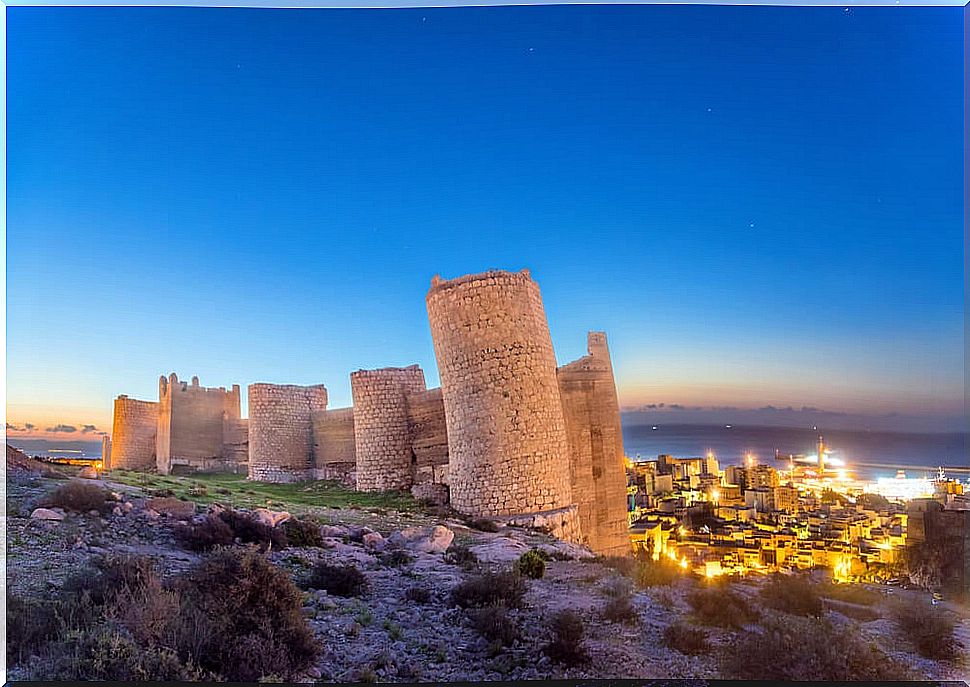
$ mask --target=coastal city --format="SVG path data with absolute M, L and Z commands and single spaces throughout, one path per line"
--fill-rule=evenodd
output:
M 938 469 L 935 479 L 909 478 L 901 469 L 896 476 L 869 482 L 853 478 L 850 468 L 835 457 L 819 435 L 816 454 L 805 456 L 776 454 L 768 464 L 749 452 L 740 465 L 721 467 L 713 452 L 689 459 L 660 454 L 656 460 L 627 460 L 629 520 L 633 547 L 655 559 L 668 559 L 680 568 L 705 577 L 756 574 L 823 568 L 831 570 L 834 582 L 869 582 L 898 583 L 905 550 L 924 548 L 950 551 L 956 563 L 937 573 L 939 586 L 951 592 L 968 593 L 970 586 L 967 564 L 960 559 L 970 556 L 970 485 Z

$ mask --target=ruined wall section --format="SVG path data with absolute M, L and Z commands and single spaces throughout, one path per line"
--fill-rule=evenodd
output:
M 111 469 L 111 438 L 107 434 L 103 434 L 102 437 L 101 460 L 102 464 L 102 469 L 107 470 Z
M 413 479 L 416 484 L 431 483 L 448 484 L 448 465 L 449 461 L 447 427 L 442 390 L 438 388 L 421 392 L 413 393 L 407 396 L 408 423 L 410 435 L 411 449 L 415 457 Z
M 158 413 L 158 403 L 133 399 L 125 395 L 115 398 L 113 413 L 111 467 L 116 468 L 139 470 L 153 470 L 156 466 L 155 454 Z
M 338 480 L 351 485 L 356 485 L 356 455 L 353 408 L 344 408 L 314 412 L 312 416 L 313 438 L 313 475 L 314 479 Z
M 351 384 L 354 408 L 354 423 L 356 466 L 356 488 L 360 491 L 384 491 L 410 488 L 413 482 L 413 467 L 414 459 L 408 422 L 407 395 L 425 391 L 426 387 L 423 371 L 416 365 L 403 368 L 386 368 L 375 370 L 359 370 L 351 374 Z
M 244 474 L 248 472 L 249 449 L 249 431 L 248 419 L 226 418 L 223 425 L 223 440 L 220 470 L 237 474 Z
M 588 355 L 558 369 L 557 373 L 570 447 L 569 471 L 573 495 L 577 502 L 581 529 L 587 545 L 596 552 L 605 555 L 626 555 L 630 549 L 626 503 L 626 472 L 618 400 L 611 360 L 605 334 L 591 331 L 588 335 Z
M 323 385 L 304 386 L 257 383 L 248 386 L 249 408 L 249 479 L 270 482 L 290 482 L 308 479 L 312 476 L 313 447 L 312 418 L 314 412 L 325 410 L 327 403 L 327 391 Z
M 495 271 L 444 281 L 435 276 L 426 300 L 442 388 L 449 444 L 451 503 L 461 513 L 488 517 L 555 511 L 561 513 L 553 530 L 570 539 L 578 528 L 570 519 L 575 517 L 568 468 L 569 448 L 556 374 L 556 362 L 539 289 L 527 270 L 517 273 Z

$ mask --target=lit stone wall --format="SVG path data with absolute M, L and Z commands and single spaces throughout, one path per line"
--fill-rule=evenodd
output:
M 626 485 L 625 462 L 618 401 L 612 365 L 605 334 L 591 331 L 588 335 L 588 355 L 560 368 L 557 373 L 570 449 L 570 472 L 573 496 L 577 503 L 581 530 L 585 541 L 592 550 L 603 555 L 626 555 L 630 550 L 626 504 Z
M 525 514 L 572 507 L 569 471 L 569 448 L 556 374 L 556 362 L 539 289 L 526 270 L 518 273 L 495 271 L 444 281 L 436 276 L 426 298 L 435 352 L 441 380 L 449 443 L 451 504 L 459 512 L 484 517 Z
M 352 478 L 355 485 L 356 458 L 354 426 L 354 408 L 343 408 L 316 412 L 312 415 L 314 445 L 313 450 L 314 478 L 319 479 L 339 480 L 350 483 Z
M 223 429 L 223 440 L 220 470 L 239 474 L 248 472 L 249 444 L 248 420 L 236 418 L 225 418 Z
M 159 381 L 159 408 L 156 441 L 156 460 L 159 473 L 167 474 L 173 470 L 204 471 L 224 470 L 224 447 L 226 440 L 227 421 L 238 421 L 240 417 L 240 388 L 235 384 L 229 392 L 224 388 L 208 388 L 200 386 L 198 377 L 193 377 L 190 385 L 179 381 L 176 374 L 172 373 L 168 378 L 162 376 Z
M 133 399 L 121 394 L 114 402 L 112 436 L 111 467 L 138 470 L 154 470 L 156 466 L 155 455 L 155 446 L 158 412 L 158 403 Z
M 106 434 L 102 434 L 102 445 L 101 452 L 102 468 L 106 470 L 111 469 L 111 438 Z
M 311 477 L 313 451 L 312 416 L 314 412 L 327 409 L 327 391 L 323 385 L 310 386 L 280 385 L 257 383 L 248 386 L 249 414 L 249 479 L 271 482 L 288 482 L 304 480 Z
M 408 421 L 411 445 L 415 460 L 413 475 L 415 483 L 448 483 L 448 441 L 443 396 L 440 388 L 407 395 Z
M 356 488 L 360 491 L 383 491 L 409 488 L 413 481 L 414 454 L 412 450 L 409 430 L 407 398 L 408 394 L 425 391 L 424 372 L 416 365 L 403 368 L 387 368 L 375 370 L 360 370 L 350 374 L 354 409 L 354 423 L 356 466 Z

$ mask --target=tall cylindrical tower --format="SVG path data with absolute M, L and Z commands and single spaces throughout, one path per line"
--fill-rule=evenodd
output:
M 451 504 L 460 512 L 484 517 L 524 514 L 564 508 L 571 505 L 568 443 L 556 374 L 556 361 L 539 289 L 526 270 L 516 273 L 493 271 L 445 281 L 435 276 L 426 299 L 444 401 L 450 460 Z
M 387 368 L 375 370 L 360 370 L 351 374 L 351 382 L 354 411 L 354 429 L 356 453 L 356 488 L 360 491 L 383 491 L 409 488 L 412 483 L 412 452 L 408 421 L 407 394 L 426 390 L 423 371 L 416 365 L 404 368 Z
M 249 428 L 249 479 L 270 482 L 290 482 L 309 479 L 312 466 L 312 412 L 327 409 L 327 391 L 323 385 L 304 386 L 257 383 L 248 386 Z
M 153 470 L 156 466 L 155 449 L 159 403 L 132 399 L 125 395 L 115 398 L 113 415 L 111 467 L 138 470 Z

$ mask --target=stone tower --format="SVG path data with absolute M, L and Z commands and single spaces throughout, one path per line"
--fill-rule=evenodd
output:
M 424 372 L 416 365 L 403 368 L 387 368 L 375 370 L 359 370 L 351 374 L 351 382 L 354 411 L 354 429 L 356 457 L 356 488 L 360 491 L 379 491 L 409 488 L 412 484 L 414 455 L 411 444 L 408 420 L 407 394 L 426 391 Z
M 249 479 L 270 482 L 292 482 L 310 479 L 313 465 L 313 433 L 312 417 L 314 412 L 325 410 L 328 402 L 327 391 L 323 385 L 304 386 L 255 383 L 248 386 L 249 418 Z
M 582 534 L 587 545 L 597 553 L 605 555 L 624 555 L 630 552 L 626 503 L 627 483 L 619 406 L 612 364 L 605 333 L 589 332 L 586 356 L 559 368 L 558 378 L 570 448 L 570 471 L 573 495 L 577 503 Z
M 114 400 L 112 436 L 112 449 L 110 457 L 111 468 L 142 470 L 153 470 L 156 464 L 155 451 L 158 410 L 159 403 L 134 399 L 122 394 Z
M 492 271 L 445 281 L 436 275 L 426 298 L 433 341 L 441 382 L 448 438 L 451 503 L 456 510 L 469 515 L 491 517 L 563 511 L 554 527 L 568 539 L 577 526 L 572 499 L 569 469 L 569 447 L 556 373 L 556 361 L 539 288 L 526 269 L 517 273 Z

